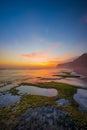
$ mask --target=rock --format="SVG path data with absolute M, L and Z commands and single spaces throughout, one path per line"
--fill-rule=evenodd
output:
M 62 106 L 65 106 L 69 104 L 69 100 L 64 99 L 60 99 L 56 101 L 56 103 Z
M 42 106 L 44 107 L 39 107 L 32 109 L 30 108 L 20 117 L 18 125 L 14 130 L 82 130 L 80 129 L 79 129 L 78 125 L 77 127 L 73 119 L 70 119 L 72 118 L 68 116 L 68 113 L 62 110 L 60 110 L 52 106 Z

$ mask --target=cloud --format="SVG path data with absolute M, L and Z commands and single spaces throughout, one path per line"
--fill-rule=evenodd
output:
M 47 48 L 44 50 L 40 52 L 34 52 L 26 54 L 24 53 L 15 53 L 18 55 L 22 57 L 22 58 L 26 58 L 30 60 L 28 61 L 35 62 L 65 62 L 65 61 L 70 59 L 70 56 L 72 58 L 74 54 L 75 53 L 69 53 L 62 55 L 59 56 L 51 54 L 50 55 L 50 51 L 55 50 L 58 46 L 59 48 L 60 43 L 58 43 L 54 45 L 48 48 Z
M 69 59 L 71 54 L 63 54 L 65 55 L 57 56 L 52 56 L 47 59 L 50 61 L 61 61 L 59 62 L 64 61 L 68 59 Z
M 44 51 L 45 53 L 53 50 L 57 48 L 60 44 L 61 43 L 58 43 L 48 48 Z
M 46 60 L 51 58 L 55 56 L 49 54 L 49 52 L 57 48 L 60 44 L 61 43 L 58 43 L 48 48 L 43 51 L 39 52 L 34 52 L 26 54 L 24 53 L 20 54 L 22 53 L 15 53 L 21 56 L 22 57 L 32 59 L 39 59 L 37 60 L 42 59 L 44 60 L 45 58 Z

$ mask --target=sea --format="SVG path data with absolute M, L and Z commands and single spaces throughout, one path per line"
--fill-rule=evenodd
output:
M 73 70 L 68 69 L 50 68 L 43 68 L 41 69 L 0 69 L 0 88 L 5 86 L 8 85 L 16 84 L 25 83 L 35 83 L 33 84 L 37 83 L 42 82 L 40 83 L 47 82 L 59 82 L 71 84 L 78 86 L 87 87 L 87 82 L 86 82 L 82 79 L 84 79 L 84 76 L 82 75 L 80 75 L 80 78 L 64 78 L 56 75 L 62 74 L 60 73 L 65 72 L 71 72 L 75 74 L 75 75 L 79 75 L 77 73 L 73 72 Z

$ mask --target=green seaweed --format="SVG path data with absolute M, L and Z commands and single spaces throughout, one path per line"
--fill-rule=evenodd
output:
M 24 94 L 21 98 L 20 102 L 18 102 L 8 107 L 1 108 L 0 111 L 0 129 L 2 129 L 7 130 L 7 129 L 11 130 L 16 126 L 18 122 L 18 118 L 29 108 L 34 108 L 40 106 L 38 107 L 43 106 L 52 105 L 60 109 L 65 110 L 68 112 L 69 116 L 71 116 L 75 121 L 78 125 L 85 129 L 87 128 L 87 113 L 85 113 L 81 112 L 78 108 L 78 104 L 74 101 L 73 96 L 73 94 L 75 94 L 77 90 L 77 87 L 75 86 L 63 83 L 50 82 L 48 83 L 39 83 L 33 86 L 37 86 L 43 88 L 54 88 L 58 90 L 58 95 L 54 97 L 49 97 L 36 95 Z M 67 106 L 63 107 L 59 105 L 55 102 L 55 101 L 60 98 L 64 98 L 69 100 L 70 102 L 71 103 Z M 15 89 L 11 89 L 10 92 L 16 94 L 19 92 L 16 93 Z M 32 84 L 24 83 L 22 84 L 20 85 L 30 85 Z M 13 109 L 16 108 L 16 110 Z
M 12 88 L 9 90 L 9 94 L 10 93 L 13 95 L 18 95 L 19 90 L 16 89 L 16 88 Z

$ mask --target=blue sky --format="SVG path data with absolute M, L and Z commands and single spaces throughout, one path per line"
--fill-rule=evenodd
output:
M 5 53 L 9 58 L 9 53 L 11 54 L 15 53 L 26 54 L 37 53 L 46 50 L 46 48 L 49 48 L 56 45 L 57 43 L 61 45 L 59 47 L 54 49 L 49 52 L 50 53 L 56 56 L 60 56 L 64 55 L 69 54 L 73 57 L 76 55 L 83 54 L 81 53 L 87 52 L 87 1 L 85 0 L 14 0 L 16 1 L 8 0 L 1 0 L 0 3 L 0 49 L 2 52 L 3 59 L 5 57 Z

